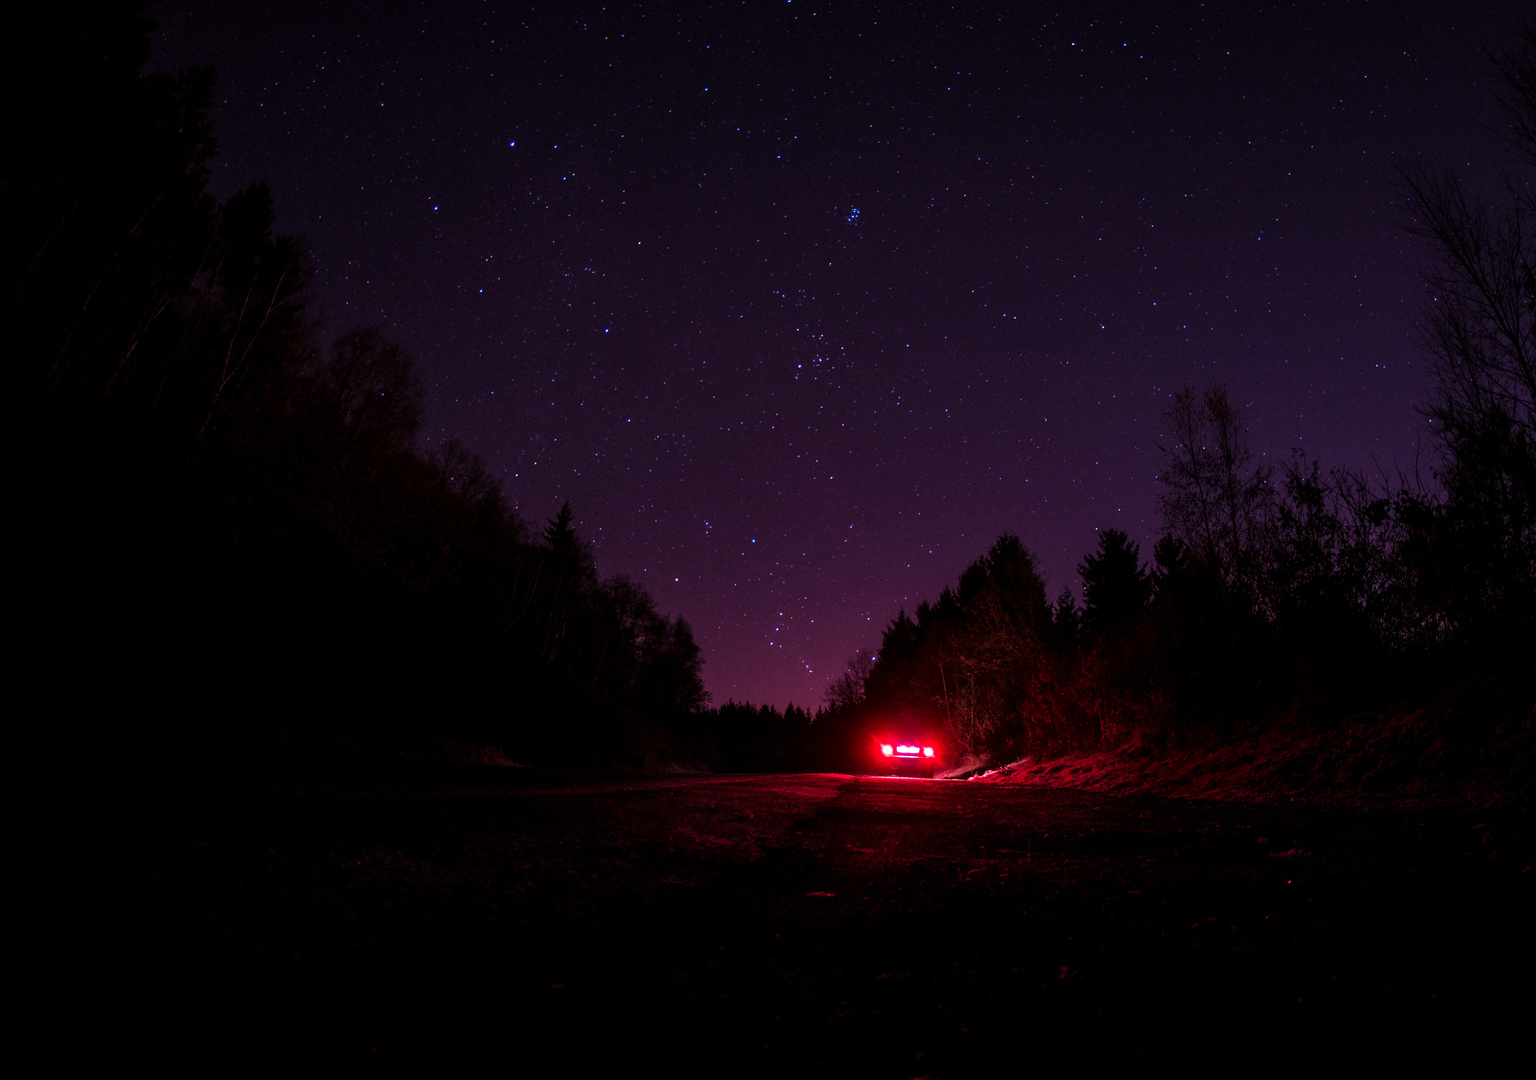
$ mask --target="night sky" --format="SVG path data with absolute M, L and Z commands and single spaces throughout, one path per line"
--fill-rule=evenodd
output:
M 328 336 L 360 324 L 381 325 L 416 357 L 429 391 L 424 443 L 455 437 L 485 457 L 524 517 L 541 526 L 568 499 L 603 574 L 628 573 L 695 628 L 713 698 L 814 705 L 856 648 L 873 649 L 895 611 L 932 597 L 1006 530 L 1039 555 L 1051 595 L 1070 585 L 1098 527 L 1121 527 L 1148 549 L 1155 535 L 1161 417 L 1176 389 L 1222 383 L 1245 409 L 1254 449 L 1280 461 L 1298 446 L 1325 463 L 1375 471 L 1410 465 L 1424 442 L 1425 371 L 1415 328 L 1425 247 L 1406 232 L 1396 168 L 1416 162 L 1485 170 L 1500 154 L 1485 52 L 1514 30 L 1523 4 L 749 4 L 156 3 L 156 65 L 216 67 L 214 191 L 225 197 L 256 179 L 273 185 L 279 229 L 307 237 L 315 262 L 314 294 Z

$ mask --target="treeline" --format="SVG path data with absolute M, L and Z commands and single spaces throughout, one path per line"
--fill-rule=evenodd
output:
M 1529 611 L 1516 602 L 1490 610 L 1482 587 L 1477 619 L 1453 620 L 1456 593 L 1436 574 L 1434 548 L 1446 542 L 1454 505 L 1407 487 L 1384 493 L 1346 472 L 1328 474 L 1299 456 L 1278 471 L 1251 461 L 1239 416 L 1220 389 L 1178 395 L 1168 420 L 1178 440 L 1168 447 L 1162 476 L 1165 531 L 1149 557 L 1122 531 L 1106 528 L 1079 567 L 1083 604 L 1066 588 L 1051 602 L 1035 559 L 1016 536 L 1004 535 L 933 602 L 899 613 L 886 629 L 873 663 L 856 657 L 864 678 L 847 677 L 835 688 L 833 713 L 854 727 L 902 718 L 937 732 L 954 757 L 997 763 L 1021 757 L 1109 747 L 1178 745 L 1192 739 L 1223 738 L 1269 724 L 1334 724 L 1360 713 L 1425 698 L 1474 672 L 1510 679 L 1531 639 Z
M 623 578 L 601 580 L 566 508 L 540 532 L 520 520 L 481 460 L 452 441 L 427 455 L 417 445 L 424 392 L 409 357 L 376 329 L 356 329 L 324 344 L 311 311 L 306 252 L 296 239 L 274 234 L 271 194 L 259 183 L 221 204 L 206 188 L 215 143 L 206 114 L 212 73 L 144 74 L 150 26 L 129 3 L 56 4 L 33 17 L 27 55 L 8 75 L 14 85 L 0 195 L 4 201 L 0 343 L 17 437 L 19 674 L 38 688 L 42 722 L 96 736 L 165 719 L 248 715 L 286 726 L 456 737 L 494 743 L 534 759 L 642 762 L 675 757 L 690 720 L 705 703 L 699 651 L 684 620 L 661 615 L 643 588 Z
M 1252 457 L 1241 417 L 1221 388 L 1179 393 L 1166 417 L 1168 439 L 1159 480 L 1163 534 L 1146 558 L 1125 533 L 1106 528 L 1080 566 L 1083 605 L 1066 590 L 1050 603 L 1035 560 L 1017 537 L 1005 535 L 936 600 L 890 622 L 875 658 L 858 655 L 829 694 L 824 724 L 846 726 L 856 747 L 863 733 L 902 717 L 942 734 L 952 757 L 999 763 L 1030 754 L 1218 739 L 1272 725 L 1306 729 L 1407 718 L 1422 732 L 1425 761 L 1504 754 L 1508 767 L 1529 777 L 1536 729 L 1536 74 L 1536 27 L 1526 27 L 1513 48 L 1495 58 L 1514 161 L 1505 165 L 1503 198 L 1492 205 L 1478 200 L 1454 173 L 1412 172 L 1403 177 L 1414 228 L 1433 247 L 1424 330 L 1435 373 L 1435 392 L 1424 411 L 1438 445 L 1431 470 L 1375 479 L 1322 467 L 1299 454 L 1276 467 Z

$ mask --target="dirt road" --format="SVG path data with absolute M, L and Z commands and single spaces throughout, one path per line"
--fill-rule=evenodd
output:
M 1474 1058 L 1523 1041 L 1530 1021 L 1536 873 L 1523 817 L 1455 812 L 1349 814 L 1147 799 L 968 783 L 822 775 L 622 780 L 506 768 L 262 771 L 133 786 L 68 803 L 49 941 L 55 957 L 45 1012 L 79 1021 L 65 1054 L 165 1052 L 201 1060 L 330 1060 L 545 1074 L 544 1054 L 580 1073 L 660 1061 L 670 1074 L 970 1075 L 1119 1060 L 1250 1068 L 1286 1060 Z

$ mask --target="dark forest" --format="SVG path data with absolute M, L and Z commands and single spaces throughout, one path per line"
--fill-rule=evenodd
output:
M 422 393 L 410 356 L 368 327 L 322 342 L 309 305 L 302 241 L 272 234 L 272 194 L 259 183 L 220 205 L 207 191 L 207 164 L 216 144 L 205 115 L 212 72 L 144 73 L 149 24 L 123 4 L 62 12 L 42 33 L 22 85 L 51 87 L 43 108 L 16 112 L 6 177 L 4 356 L 30 464 L 21 476 L 24 655 L 61 725 L 83 736 L 134 737 L 229 716 L 256 718 L 288 730 L 402 739 L 455 737 L 505 745 L 536 759 L 642 762 L 680 753 L 676 739 L 704 703 L 699 654 L 685 620 L 662 616 L 644 590 L 623 578 L 601 580 L 566 511 L 542 528 L 518 519 L 476 456 L 451 443 L 428 456 L 417 449 Z
M 626 577 L 602 578 L 567 509 L 548 523 L 523 521 L 475 453 L 457 443 L 421 450 L 422 385 L 409 355 L 374 327 L 328 333 L 313 310 L 303 240 L 273 233 L 273 194 L 260 182 L 222 203 L 207 190 L 216 140 L 207 116 L 214 72 L 147 72 L 149 25 L 129 4 L 56 5 L 10 78 L 30 107 L 11 111 L 5 176 L 2 350 L 17 429 L 20 668 L 45 691 L 43 724 L 79 740 L 124 742 L 236 720 L 301 737 L 491 746 L 517 761 L 727 770 L 861 770 L 870 726 L 898 714 L 936 729 L 957 768 L 1108 748 L 1146 755 L 1278 729 L 1357 738 L 1356 780 L 1385 787 L 1425 774 L 1529 783 L 1536 638 L 1536 92 L 1536 32 L 1498 58 L 1512 152 L 1501 201 L 1482 202 L 1450 173 L 1404 174 L 1404 226 L 1420 234 L 1431 300 L 1422 316 L 1439 389 L 1423 408 L 1437 441 L 1432 458 L 1391 474 L 1360 476 L 1299 454 L 1275 467 L 1249 446 L 1243 415 L 1220 386 L 1187 389 L 1174 400 L 1158 485 L 1165 534 L 1149 552 L 1110 527 L 1080 562 L 1082 601 L 1048 594 L 1026 536 L 1003 535 L 936 599 L 891 615 L 876 654 L 856 656 L 815 711 L 708 702 L 691 628 Z

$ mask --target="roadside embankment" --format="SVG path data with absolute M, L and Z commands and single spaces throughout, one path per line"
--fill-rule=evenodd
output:
M 1494 806 L 1531 803 L 1536 759 L 1536 708 L 1511 717 L 1470 737 L 1451 723 L 1443 709 L 1428 708 L 1406 713 L 1364 718 L 1329 729 L 1300 729 L 1278 726 L 1225 739 L 1163 749 L 1129 746 L 1044 759 L 1027 758 L 971 776 L 977 782 L 1078 788 L 1092 791 L 1240 801 L 1290 801 L 1339 806 L 1426 805 Z

